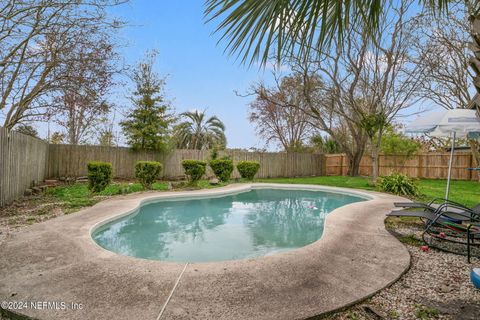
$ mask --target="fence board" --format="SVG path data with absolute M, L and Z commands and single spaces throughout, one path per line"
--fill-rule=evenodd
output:
M 23 194 L 25 189 L 47 178 L 86 176 L 86 166 L 89 161 L 107 161 L 112 163 L 115 178 L 131 179 L 134 175 L 134 164 L 140 160 L 153 160 L 162 162 L 164 166 L 162 178 L 185 178 L 181 161 L 187 159 L 209 160 L 210 151 L 192 150 L 176 150 L 167 154 L 148 151 L 134 151 L 129 148 L 79 145 L 49 145 L 44 141 L 15 132 L 8 132 L 0 126 L 0 206 L 7 204 Z M 329 155 L 292 153 L 249 152 L 237 150 L 220 151 L 220 156 L 228 155 L 236 162 L 244 160 L 260 161 L 261 166 L 257 178 L 335 175 L 346 175 L 348 171 L 348 161 L 344 154 Z M 394 171 L 399 171 L 413 177 L 443 179 L 447 177 L 449 153 L 422 153 L 408 159 L 403 156 L 389 155 L 381 155 L 379 159 L 379 175 L 387 175 Z M 470 153 L 455 153 L 452 172 L 452 179 L 473 180 L 477 179 L 478 175 L 467 170 L 474 163 Z M 371 158 L 365 155 L 360 164 L 360 175 L 371 176 Z M 208 168 L 206 176 L 213 176 L 212 172 Z M 234 170 L 233 177 L 239 177 L 238 171 Z
M 23 194 L 26 189 L 31 187 L 37 183 L 44 180 L 46 172 L 46 164 L 48 160 L 48 144 L 42 140 L 12 131 L 8 132 L 5 128 L 0 127 L 0 206 L 3 206 L 11 202 Z
M 105 161 L 112 162 L 114 177 L 129 179 L 134 177 L 134 164 L 140 160 L 149 160 L 160 161 L 164 166 L 162 178 L 184 178 L 184 172 L 180 162 L 185 159 L 209 160 L 210 152 L 206 150 L 176 150 L 168 154 L 146 151 L 134 151 L 129 148 L 121 147 L 109 147 L 78 145 L 49 145 L 50 160 L 47 165 L 47 177 L 77 177 L 87 175 L 86 166 L 89 161 Z M 325 174 L 325 166 L 324 156 L 319 154 L 281 153 L 268 153 L 250 152 L 235 150 L 220 151 L 220 156 L 228 155 L 236 162 L 244 160 L 251 160 L 260 161 L 261 167 L 257 176 L 260 178 L 275 177 L 316 176 Z M 235 168 L 233 178 L 240 177 Z M 214 176 L 209 168 L 206 176 Z
M 383 176 L 391 174 L 393 172 L 399 172 L 407 175 L 411 177 L 437 179 L 447 179 L 448 169 L 450 153 L 421 153 L 408 158 L 403 155 L 380 155 L 378 163 L 379 169 L 379 175 Z M 477 180 L 478 176 L 466 168 L 470 168 L 474 162 L 472 153 L 461 152 L 454 154 L 452 166 L 452 179 L 461 180 Z M 347 175 L 348 169 L 348 163 L 344 154 L 331 154 L 325 155 L 326 169 L 326 175 Z M 364 156 L 360 163 L 360 175 L 368 176 L 372 175 L 371 159 L 369 156 Z

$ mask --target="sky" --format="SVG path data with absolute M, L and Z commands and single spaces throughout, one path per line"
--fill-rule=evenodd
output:
M 221 44 L 217 45 L 218 35 L 212 35 L 216 23 L 206 23 L 203 16 L 204 0 L 186 1 L 159 1 L 131 0 L 130 2 L 112 10 L 112 14 L 128 22 L 128 24 L 119 34 L 120 40 L 126 44 L 119 50 L 127 64 L 133 64 L 143 57 L 146 51 L 154 49 L 158 51 L 156 70 L 160 75 L 167 76 L 166 93 L 177 113 L 193 109 L 206 110 L 208 115 L 216 115 L 225 123 L 228 148 L 265 147 L 264 143 L 255 135 L 254 126 L 247 120 L 248 106 L 251 97 L 239 97 L 235 92 L 246 93 L 250 85 L 258 81 L 269 81 L 271 77 L 271 69 L 261 69 L 257 66 L 250 67 L 243 65 L 233 57 L 223 52 L 225 47 Z M 115 94 L 120 104 L 124 99 L 125 91 Z
M 225 43 L 217 44 L 219 34 L 212 35 L 217 23 L 205 23 L 204 14 L 204 0 L 177 1 L 156 0 L 131 0 L 127 3 L 113 8 L 109 12 L 128 24 L 118 32 L 119 52 L 124 64 L 133 65 L 144 57 L 148 50 L 158 50 L 157 63 L 154 68 L 160 75 L 167 77 L 165 91 L 167 97 L 177 114 L 191 109 L 205 110 L 208 116 L 215 115 L 226 124 L 227 148 L 266 148 L 270 150 L 278 150 L 276 145 L 267 146 L 255 133 L 254 125 L 248 121 L 248 104 L 254 97 L 240 97 L 236 93 L 246 94 L 251 85 L 262 80 L 268 85 L 272 81 L 271 67 L 261 68 L 257 65 L 252 66 L 244 65 L 234 57 L 224 53 Z M 111 97 L 118 110 L 115 114 L 115 135 L 123 137 L 118 123 L 131 105 L 127 98 L 132 88 L 132 84 L 116 88 Z M 47 126 L 41 125 L 40 132 L 41 136 L 47 137 Z M 407 122 L 412 118 L 399 116 L 398 121 Z M 407 110 L 400 113 L 408 115 L 413 111 Z M 50 132 L 58 130 L 52 125 Z M 420 106 L 416 105 L 413 109 L 417 110 Z M 119 143 L 123 145 L 123 138 Z
M 161 75 L 167 75 L 166 93 L 178 113 L 192 109 L 205 110 L 208 115 L 216 115 L 226 124 L 227 148 L 265 148 L 276 151 L 278 146 L 272 145 L 267 146 L 255 133 L 254 125 L 248 121 L 248 105 L 253 97 L 240 97 L 235 92 L 245 94 L 251 85 L 261 80 L 268 84 L 272 82 L 271 67 L 262 68 L 242 64 L 236 57 L 224 53 L 225 43 L 217 44 L 220 34 L 212 34 L 217 22 L 205 23 L 204 14 L 204 0 L 176 1 L 164 1 L 131 0 L 126 4 L 115 8 L 111 13 L 129 23 L 120 33 L 120 39 L 126 43 L 120 52 L 127 64 L 133 64 L 143 57 L 147 50 L 157 49 L 159 53 L 156 69 Z M 418 110 L 431 110 L 432 106 L 422 102 L 409 109 L 400 111 L 396 121 L 405 123 L 410 122 Z M 116 98 L 125 101 L 126 92 L 122 91 Z

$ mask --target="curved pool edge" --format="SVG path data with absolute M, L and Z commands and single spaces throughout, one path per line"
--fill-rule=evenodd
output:
M 138 199 L 138 203 L 133 209 L 120 213 L 115 213 L 111 216 L 94 224 L 90 229 L 90 236 L 99 228 L 111 222 L 135 213 L 141 206 L 164 200 L 187 200 L 227 196 L 249 191 L 253 189 L 273 189 L 323 191 L 351 195 L 365 198 L 367 201 L 378 198 L 378 195 L 366 193 L 360 190 L 336 187 L 302 184 L 261 183 L 250 183 L 248 184 L 241 184 L 229 185 L 228 187 L 233 186 L 233 188 L 226 189 L 226 187 L 221 187 L 213 189 L 206 189 L 184 192 L 186 191 L 154 192 L 145 193 L 144 196 Z
M 6 258 L 0 262 L 0 297 L 10 299 L 13 291 L 18 299 L 37 299 L 41 301 L 60 298 L 75 301 L 81 300 L 90 308 L 66 314 L 50 310 L 25 310 L 24 314 L 42 319 L 90 319 L 111 317 L 128 319 L 132 317 L 155 318 L 185 264 L 149 260 L 122 256 L 102 248 L 91 237 L 92 228 L 135 210 L 144 201 L 156 201 L 158 196 L 195 197 L 235 192 L 253 187 L 275 187 L 347 192 L 355 195 L 368 196 L 371 200 L 350 204 L 333 210 L 327 217 L 324 233 L 320 240 L 304 247 L 287 252 L 252 259 L 189 264 L 164 314 L 165 319 L 198 318 L 266 318 L 307 318 L 340 309 L 369 297 L 398 279 L 410 266 L 410 257 L 405 247 L 384 228 L 385 213 L 401 198 L 380 193 L 322 186 L 273 184 L 231 185 L 216 189 L 187 192 L 144 193 L 108 199 L 77 213 L 35 225 L 13 235 L 2 247 Z M 118 308 L 123 301 L 127 306 Z
M 141 207 L 148 204 L 162 201 L 181 200 L 188 200 L 223 197 L 250 191 L 256 189 L 296 190 L 315 191 L 321 191 L 354 196 L 362 198 L 367 201 L 375 199 L 379 197 L 358 190 L 345 188 L 303 184 L 256 183 L 248 183 L 243 184 L 229 185 L 233 187 L 228 189 L 222 187 L 211 189 L 196 190 L 195 193 L 189 193 L 173 191 L 169 192 L 154 192 L 146 194 L 141 198 L 136 198 L 138 202 L 134 209 L 119 213 L 114 213 L 107 218 L 92 225 L 89 231 L 90 237 L 96 247 L 119 255 L 122 255 L 103 247 L 93 239 L 94 233 L 106 225 L 112 222 L 131 215 L 136 215 Z M 222 263 L 235 260 L 251 259 L 260 259 L 268 255 L 258 257 L 217 261 L 212 261 L 211 263 Z M 304 247 L 300 247 L 285 252 L 273 253 L 276 254 L 285 254 L 291 251 L 299 250 Z M 185 264 L 183 262 L 178 262 L 155 260 L 165 263 Z M 139 257 L 123 255 L 133 259 L 139 259 L 150 260 L 148 259 Z M 311 245 L 317 241 L 321 241 L 322 236 L 313 243 L 303 246 L 305 247 Z M 339 207 L 328 213 L 327 217 L 336 211 Z M 194 263 L 208 263 L 210 262 L 191 262 Z M 327 224 L 327 218 L 324 223 Z M 341 207 L 350 205 L 348 204 Z

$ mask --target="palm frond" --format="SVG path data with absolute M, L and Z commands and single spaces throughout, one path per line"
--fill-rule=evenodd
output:
M 182 113 L 181 115 L 185 120 L 177 125 L 174 130 L 174 135 L 176 139 L 178 148 L 193 149 L 208 149 L 217 145 L 226 146 L 226 138 L 224 133 L 225 129 L 225 125 L 223 123 L 218 117 L 214 116 L 211 117 L 206 120 L 205 112 L 196 110 Z
M 378 30 L 380 21 L 386 2 L 395 0 L 206 0 L 205 15 L 207 22 L 219 21 L 214 33 L 220 33 L 219 42 L 226 42 L 225 51 L 231 55 L 236 55 L 242 62 L 252 64 L 259 60 L 264 65 L 273 54 L 279 62 L 282 57 L 287 57 L 299 51 L 306 55 L 312 50 L 320 51 L 336 38 L 340 44 L 350 24 L 360 24 L 372 38 Z M 424 7 L 439 13 L 446 12 L 449 4 L 453 0 L 420 0 Z

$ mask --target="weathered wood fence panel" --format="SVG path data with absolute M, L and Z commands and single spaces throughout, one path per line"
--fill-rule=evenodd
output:
M 163 178 L 184 178 L 184 173 L 180 161 L 187 159 L 209 160 L 210 151 L 188 150 L 176 150 L 167 154 L 145 151 L 134 151 L 129 148 L 76 145 L 49 145 L 42 140 L 14 132 L 8 133 L 5 129 L 0 127 L 0 206 L 7 204 L 23 194 L 25 189 L 49 177 L 77 177 L 87 175 L 86 166 L 89 161 L 107 161 L 112 163 L 115 177 L 129 179 L 134 177 L 134 164 L 140 160 L 154 160 L 164 163 Z M 235 150 L 226 150 L 219 154 L 231 156 L 235 163 L 242 160 L 260 161 L 261 166 L 257 178 L 334 175 L 347 175 L 348 165 L 346 156 L 342 154 L 330 155 L 291 153 L 272 153 L 250 152 Z M 392 155 L 381 155 L 379 159 L 379 175 L 387 175 L 394 171 L 405 173 L 412 177 L 442 179 L 447 177 L 449 153 L 422 153 L 408 159 L 404 156 Z M 471 153 L 455 153 L 452 174 L 452 179 L 473 180 L 477 179 L 477 173 L 467 170 L 474 164 Z M 365 155 L 360 164 L 360 174 L 366 176 L 371 175 L 371 158 Z M 206 175 L 213 176 L 212 172 L 208 170 Z M 238 177 L 239 173 L 235 170 L 233 176 Z
M 89 161 L 107 161 L 112 163 L 115 178 L 134 178 L 134 164 L 140 160 L 151 160 L 160 161 L 165 166 L 161 175 L 165 178 L 184 178 L 184 172 L 180 161 L 187 159 L 208 160 L 211 152 L 202 150 L 176 150 L 166 154 L 144 151 L 134 151 L 129 148 L 121 147 L 111 147 L 76 145 L 50 145 L 47 177 L 54 177 L 73 176 L 77 177 L 87 175 L 86 166 Z M 250 152 L 234 150 L 227 150 L 220 153 L 220 156 L 230 155 L 235 163 L 242 160 L 252 160 L 259 161 L 261 166 L 257 178 L 278 177 L 311 176 L 325 174 L 325 165 L 324 156 L 319 154 L 283 153 L 270 153 Z M 235 170 L 233 176 L 238 177 L 239 173 Z M 211 176 L 213 175 L 209 169 L 206 175 Z
M 134 152 L 130 148 L 80 145 L 63 145 L 51 144 L 49 147 L 49 160 L 47 166 L 47 176 L 52 178 L 59 177 L 73 177 L 86 176 L 87 173 L 86 168 L 87 163 L 91 161 L 107 161 L 112 163 L 115 177 L 124 178 L 128 178 L 133 176 L 135 162 L 139 160 L 159 161 L 163 160 L 153 152 L 142 151 Z
M 23 194 L 26 189 L 41 181 L 43 181 L 46 175 L 46 164 L 48 160 L 48 144 L 42 140 L 19 133 L 11 131 L 9 132 L 0 126 L 0 207 L 11 202 Z
M 379 167 L 379 173 L 381 176 L 390 174 L 393 172 L 400 172 L 409 176 L 418 178 L 447 179 L 448 169 L 450 153 L 421 153 L 408 158 L 402 155 L 380 155 L 378 163 Z M 472 153 L 458 152 L 454 154 L 452 169 L 452 179 L 461 180 L 477 180 L 478 178 L 476 171 L 467 170 L 467 168 L 471 168 L 474 163 Z M 347 175 L 348 169 L 348 164 L 347 157 L 343 154 L 332 154 L 330 155 L 325 155 L 326 161 L 326 175 Z M 371 159 L 369 156 L 364 156 L 360 163 L 360 175 L 366 176 L 370 176 L 372 172 Z

